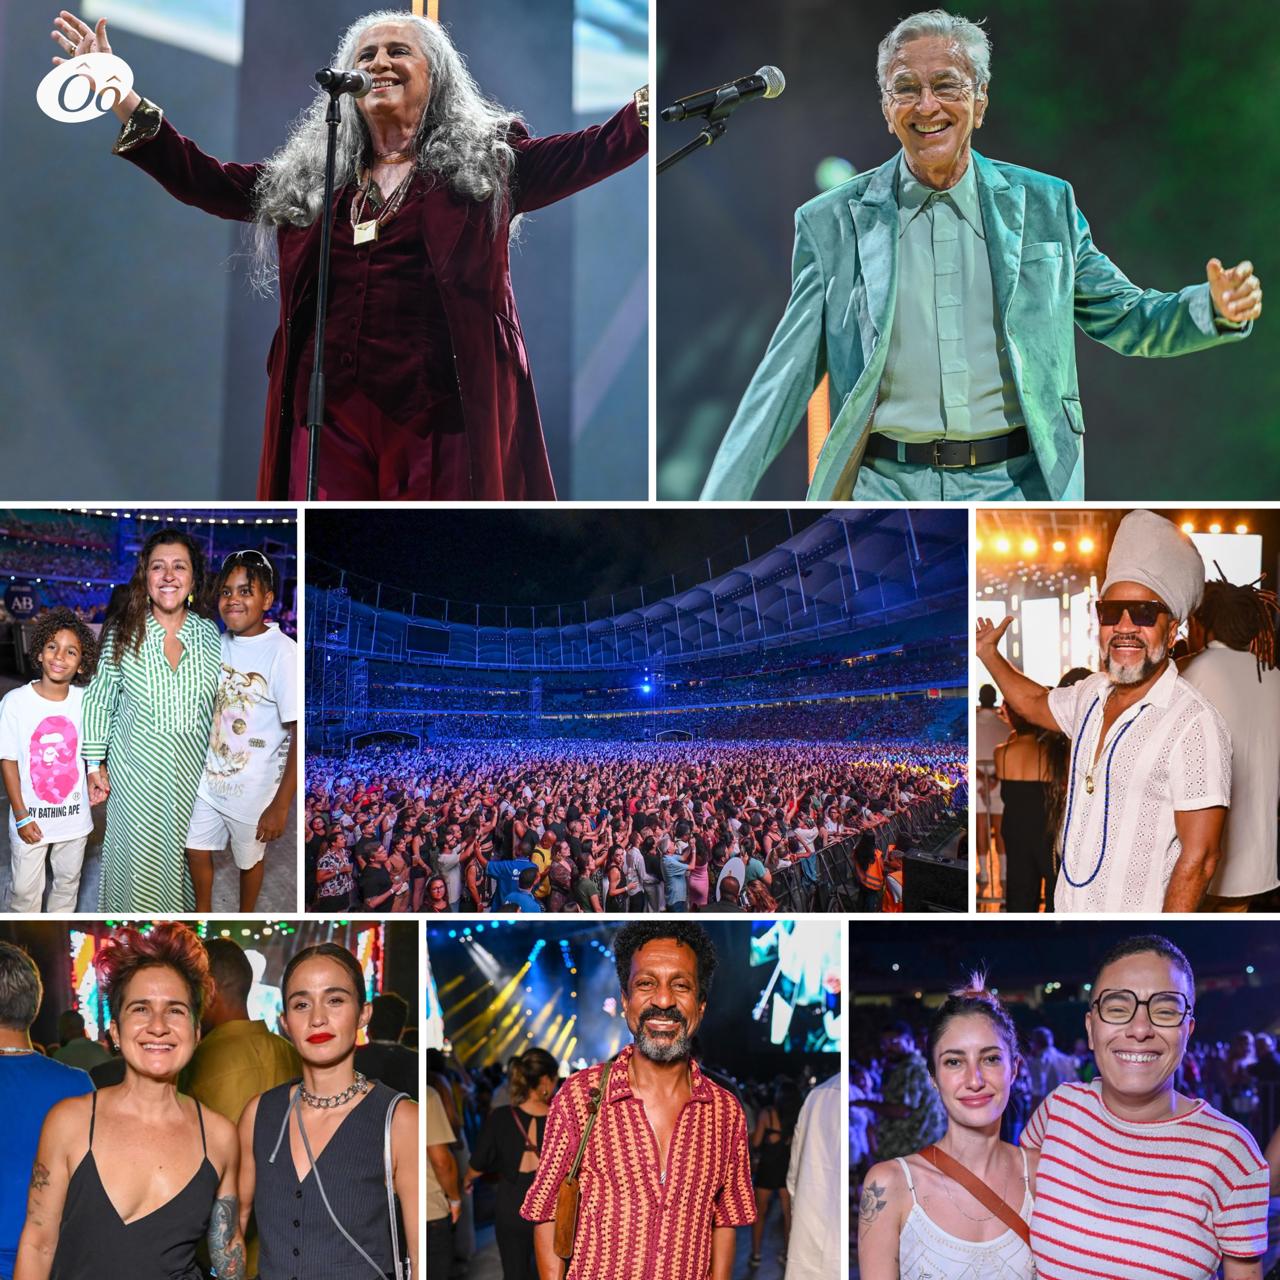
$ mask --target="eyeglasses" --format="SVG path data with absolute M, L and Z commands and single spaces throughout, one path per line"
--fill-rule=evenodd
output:
M 1192 1004 L 1185 995 L 1179 992 L 1157 992 L 1145 1000 L 1140 1000 L 1134 991 L 1126 989 L 1107 990 L 1091 1004 L 1102 1021 L 1114 1025 L 1123 1025 L 1132 1021 L 1139 1007 L 1146 1006 L 1148 1019 L 1154 1027 L 1180 1027 L 1192 1011 Z
M 1099 600 L 1094 602 L 1095 613 L 1100 624 L 1106 626 L 1115 626 L 1119 624 L 1123 615 L 1127 612 L 1133 625 L 1140 627 L 1150 627 L 1156 625 L 1162 613 L 1171 615 L 1171 610 L 1158 600 Z
M 254 563 L 266 568 L 269 572 L 273 571 L 271 563 L 264 553 L 255 549 L 243 549 L 234 552 L 225 557 L 222 563 L 222 569 L 226 570 L 230 565 L 237 564 Z
M 934 98 L 942 102 L 954 103 L 964 100 L 974 88 L 974 82 L 953 78 L 942 78 L 931 82 L 928 86 Z M 917 105 L 923 96 L 923 87 L 918 83 L 906 80 L 896 81 L 884 90 L 885 95 L 900 106 Z

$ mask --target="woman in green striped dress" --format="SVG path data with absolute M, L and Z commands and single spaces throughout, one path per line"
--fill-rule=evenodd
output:
M 122 609 L 104 625 L 99 667 L 85 694 L 82 753 L 88 761 L 91 803 L 107 799 L 107 824 L 103 849 L 99 910 L 109 912 L 191 912 L 195 905 L 185 854 L 186 835 L 209 738 L 214 697 L 220 671 L 220 640 L 216 625 L 192 610 L 204 586 L 204 560 L 199 548 L 186 532 L 166 527 L 148 538 L 139 556 Z

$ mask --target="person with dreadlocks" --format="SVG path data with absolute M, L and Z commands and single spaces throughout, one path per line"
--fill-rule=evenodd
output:
M 517 219 L 615 174 L 647 154 L 647 89 L 600 126 L 535 139 L 519 115 L 484 96 L 442 24 L 388 7 L 360 17 L 345 31 L 330 66 L 369 73 L 373 88 L 343 112 L 338 135 L 331 291 L 324 351 L 314 352 L 314 335 L 329 96 L 320 90 L 275 154 L 260 164 L 222 164 L 179 133 L 156 105 L 132 90 L 112 108 L 123 127 L 113 149 L 182 202 L 253 229 L 252 281 L 263 292 L 279 292 L 281 320 L 268 356 L 269 386 L 257 497 L 262 500 L 307 497 L 308 391 L 314 359 L 323 358 L 327 392 L 316 485 L 319 498 L 346 500 L 524 500 L 556 497 L 510 274 L 509 247 Z M 55 63 L 111 50 L 104 18 L 92 26 L 64 9 L 54 20 Z
M 1202 603 L 1188 621 L 1192 655 L 1183 664 L 1180 675 L 1210 701 L 1229 726 L 1233 748 L 1232 789 L 1229 813 L 1222 837 L 1222 860 L 1209 888 L 1203 909 L 1244 912 L 1254 897 L 1280 886 L 1276 863 L 1277 814 L 1280 809 L 1280 672 L 1277 668 L 1276 628 L 1280 605 L 1275 592 L 1261 589 L 1259 585 L 1235 585 L 1221 577 L 1207 582 Z

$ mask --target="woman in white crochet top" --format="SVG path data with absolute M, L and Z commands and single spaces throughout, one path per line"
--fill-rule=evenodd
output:
M 999 1000 L 985 988 L 985 976 L 974 974 L 968 987 L 952 994 L 937 1011 L 929 1029 L 925 1058 L 950 1120 L 946 1134 L 936 1146 L 908 1157 L 875 1164 L 865 1178 L 857 1233 L 860 1280 L 1028 1280 L 1036 1274 L 1031 1251 L 1023 1235 L 943 1169 L 951 1158 L 984 1184 L 1027 1224 L 1030 1220 L 1037 1155 L 1000 1141 L 1001 1119 L 1021 1063 L 1014 1024 Z

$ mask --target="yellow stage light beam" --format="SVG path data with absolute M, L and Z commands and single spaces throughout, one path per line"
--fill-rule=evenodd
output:
M 462 1040 L 472 1052 L 481 1047 L 485 1042 L 496 1038 L 500 1041 L 516 1019 L 522 1016 L 519 1005 L 515 1005 L 508 1010 L 503 1018 L 495 1023 L 479 1027 L 468 1033 Z M 460 1042 L 455 1039 L 455 1044 Z
M 557 990 L 552 997 L 535 1017 L 530 1025 L 530 1029 L 537 1035 L 541 1035 L 544 1027 L 553 1012 L 561 994 L 560 990 Z
M 476 1026 L 484 1026 L 487 1021 L 492 1021 L 497 1015 L 502 1006 L 506 1004 L 530 966 L 527 961 L 501 989 L 490 1005 L 460 1027 L 451 1032 L 451 1038 L 455 1040 L 462 1038 Z
M 566 1045 L 570 1040 L 576 1020 L 576 1015 L 572 1015 L 556 1039 L 553 1043 L 549 1051 L 558 1060 L 563 1060 L 563 1057 L 567 1057 Z
M 451 1019 L 457 1016 L 458 1012 L 478 997 L 491 994 L 493 990 L 493 984 L 491 980 L 487 980 L 478 987 L 469 993 L 455 1004 L 444 1010 L 445 1019 Z
M 526 1027 L 526 1019 L 522 1016 L 498 1042 L 494 1050 L 495 1059 L 500 1060 L 506 1053 L 508 1049 Z
M 555 1055 L 562 1061 L 567 1062 L 571 1061 L 573 1051 L 578 1042 L 576 1035 L 564 1047 L 563 1053 Z
M 439 988 L 439 995 L 442 996 L 460 985 L 464 980 L 464 976 L 460 974 L 451 979 L 443 986 Z

